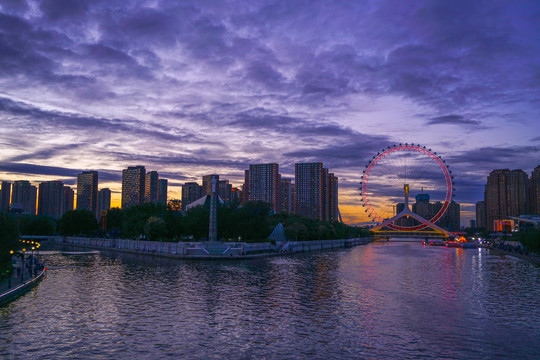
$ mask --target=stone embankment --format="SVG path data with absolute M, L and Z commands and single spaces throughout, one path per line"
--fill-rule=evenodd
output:
M 0 306 L 4 305 L 10 302 L 23 295 L 39 283 L 45 276 L 46 268 L 41 266 L 39 270 L 33 277 L 29 273 L 30 278 L 21 282 L 17 284 L 15 283 L 18 278 L 14 280 L 5 280 L 5 284 L 0 288 Z
M 493 245 L 488 247 L 492 253 L 499 255 L 507 255 L 516 257 L 521 259 L 526 260 L 540 267 L 540 254 L 532 252 L 527 251 L 519 242 L 509 241 L 504 241 Z
M 51 237 L 49 241 L 59 244 L 65 244 L 94 249 L 111 250 L 132 253 L 138 253 L 171 257 L 180 258 L 247 258 L 277 255 L 287 253 L 293 253 L 349 247 L 367 244 L 373 240 L 370 238 L 365 238 L 330 240 L 298 241 L 280 242 L 273 244 L 269 242 L 257 243 L 231 242 L 158 242 L 141 240 L 68 237 Z

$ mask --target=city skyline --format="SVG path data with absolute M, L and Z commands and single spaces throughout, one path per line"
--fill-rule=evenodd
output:
M 185 210 L 185 206 L 194 201 L 197 200 L 205 194 L 205 186 L 209 178 L 215 175 L 219 179 L 219 174 L 209 175 L 202 175 L 200 185 L 198 181 L 187 182 L 181 185 L 182 190 L 179 192 L 180 196 L 178 198 L 168 197 L 168 179 L 159 179 L 159 183 L 163 183 L 166 192 L 158 191 L 158 199 L 151 200 L 146 196 L 148 187 L 144 182 L 151 177 L 159 178 L 159 172 L 155 171 L 150 171 L 146 173 L 145 166 L 142 165 L 132 166 L 122 170 L 123 173 L 129 173 L 135 171 L 139 173 L 138 177 L 142 180 L 142 183 L 135 186 L 140 186 L 139 190 L 133 190 L 139 193 L 137 203 L 154 202 L 167 203 L 170 201 L 181 201 L 188 198 L 187 203 L 182 205 L 182 209 Z M 504 172 L 519 173 L 526 177 L 526 181 L 532 185 L 527 189 L 527 193 L 531 200 L 532 202 L 537 193 L 538 174 L 540 173 L 540 165 L 537 165 L 531 173 L 531 176 L 521 169 L 493 169 L 486 177 L 486 181 L 483 186 L 485 191 L 489 185 L 490 178 L 493 173 Z M 473 205 L 472 216 L 469 212 L 465 212 L 462 210 L 458 210 L 459 214 L 458 217 L 461 217 L 461 226 L 467 227 L 471 220 L 477 221 L 479 216 L 478 209 L 479 203 L 484 203 L 484 197 Z M 112 201 L 113 198 L 111 189 L 104 187 L 100 182 L 97 188 L 100 192 L 103 190 L 107 191 L 108 201 L 108 208 L 119 207 L 117 208 L 122 208 L 122 191 L 116 193 L 116 201 Z M 69 184 L 69 181 L 64 183 L 64 197 L 66 197 L 66 190 L 71 191 L 71 204 L 67 207 L 65 202 L 64 204 L 62 212 L 73 209 L 79 209 L 78 202 L 73 199 L 74 190 L 65 184 Z M 279 164 L 250 164 L 249 168 L 270 165 L 275 165 L 278 182 L 279 184 L 282 180 L 281 179 L 288 181 L 294 189 L 296 183 L 281 174 L 277 173 Z M 526 210 L 519 211 L 520 214 L 536 214 L 537 212 L 536 205 L 526 206 Z M 13 184 L 8 181 L 2 181 L 2 185 L 7 184 L 11 190 L 11 185 L 16 185 L 19 183 L 27 183 L 27 186 L 30 186 L 31 182 L 24 180 L 18 180 Z M 325 171 L 326 175 L 333 182 L 335 176 L 336 187 L 335 191 L 337 191 L 337 177 L 333 173 L 329 174 L 327 169 L 322 169 L 322 163 L 320 168 Z M 248 170 L 244 170 L 244 182 L 237 185 L 234 189 L 238 190 L 245 186 L 247 178 L 245 176 L 251 172 Z M 219 184 L 226 186 L 223 188 L 230 188 L 229 193 L 233 188 L 233 184 L 229 184 L 229 180 L 219 180 Z M 84 171 L 76 176 L 76 185 L 81 175 L 86 175 L 94 172 L 97 179 L 97 172 L 92 170 L 93 171 Z M 414 192 L 417 198 L 425 195 L 429 200 L 429 194 L 424 194 L 423 189 Z M 34 188 L 46 183 L 53 182 L 55 181 L 36 181 Z M 349 223 L 352 225 L 372 225 L 371 221 L 366 221 L 361 223 Z M 298 170 L 298 165 L 313 165 L 317 163 L 295 163 L 296 170 Z M 191 193 L 193 185 L 200 191 L 188 195 L 186 194 Z M 326 214 L 334 222 L 337 215 Z M 13 198 L 12 201 L 12 207 L 15 203 L 17 208 L 21 207 Z M 33 196 L 37 199 L 40 193 L 36 192 Z M 241 201 L 249 201 L 241 195 L 243 200 L 237 199 Z M 118 186 L 122 187 L 123 181 L 121 180 Z M 403 205 L 402 203 L 397 203 L 393 205 L 398 206 Z M 293 180 L 297 175 L 297 171 L 295 173 L 292 177 Z M 3 194 L 0 187 L 0 196 L 3 196 Z M 335 196 L 338 198 L 338 209 L 339 207 L 339 196 Z M 457 203 L 458 208 L 463 204 Z M 416 212 L 413 205 L 413 212 Z M 79 194 L 76 190 L 74 194 Z M 486 218 L 485 222 L 490 222 Z M 327 206 L 336 206 L 328 204 Z M 39 212 L 39 203 L 38 206 L 38 214 Z M 341 210 L 335 209 L 336 212 Z M 280 185 L 277 185 L 279 190 Z M 540 199 L 535 200 L 540 202 Z M 78 195 L 74 197 L 77 199 Z M 107 184 L 111 184 L 109 181 Z M 98 206 L 96 200 L 96 206 Z M 188 191 L 188 193 L 183 192 Z M 65 199 L 61 201 L 66 201 Z M 55 180 L 59 181 L 63 180 Z
M 494 169 L 522 169 L 530 176 L 540 157 L 540 130 L 538 100 L 540 96 L 540 4 L 437 2 L 394 3 L 389 1 L 361 4 L 310 2 L 309 7 L 297 2 L 265 2 L 257 4 L 184 2 L 181 6 L 173 2 L 159 1 L 132 7 L 119 3 L 81 2 L 0 2 L 1 53 L 0 130 L 0 180 L 29 180 L 33 183 L 58 180 L 75 188 L 77 174 L 90 170 L 99 171 L 100 185 L 112 190 L 112 206 L 120 205 L 121 169 L 141 163 L 169 180 L 169 198 L 181 198 L 180 185 L 214 173 L 238 186 L 243 183 L 243 172 L 249 164 L 279 163 L 282 176 L 293 178 L 295 162 L 322 162 L 339 177 L 339 206 L 346 223 L 368 222 L 361 208 L 358 187 L 363 167 L 376 152 L 393 143 L 416 142 L 434 149 L 450 163 L 456 177 L 456 202 L 461 204 L 463 221 L 475 217 L 475 203 L 482 200 L 487 175 Z

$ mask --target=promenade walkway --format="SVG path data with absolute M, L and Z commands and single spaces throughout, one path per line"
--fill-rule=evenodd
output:
M 18 296 L 9 296 L 9 301 L 24 293 L 25 289 L 20 285 L 27 284 L 29 289 L 35 285 L 30 283 L 31 280 L 35 279 L 43 272 L 44 266 L 36 260 L 32 265 L 32 258 L 27 258 L 24 263 L 19 257 L 14 258 L 13 266 L 14 268 L 11 278 L 2 280 L 0 283 L 0 305 L 8 301 L 6 294 L 11 294 L 18 286 L 20 289 L 16 291 Z

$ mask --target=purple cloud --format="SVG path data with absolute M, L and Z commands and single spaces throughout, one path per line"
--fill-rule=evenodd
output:
M 519 4 L 421 1 L 412 3 L 390 1 L 370 2 L 329 2 L 315 0 L 309 3 L 266 1 L 251 4 L 190 1 L 158 1 L 145 6 L 118 1 L 84 0 L 28 2 L 0 0 L 0 120 L 3 124 L 0 142 L 7 150 L 0 155 L 2 164 L 38 164 L 64 175 L 65 158 L 83 163 L 72 168 L 120 169 L 144 162 L 170 176 L 173 184 L 199 177 L 202 173 L 220 171 L 239 184 L 242 180 L 241 169 L 254 162 L 279 162 L 284 173 L 290 176 L 296 161 L 322 161 L 331 169 L 336 169 L 346 190 L 358 181 L 357 164 L 364 165 L 378 150 L 397 141 L 428 144 L 446 157 L 465 181 L 463 200 L 478 200 L 486 174 L 495 167 L 534 167 L 538 152 L 540 81 L 540 5 L 532 2 Z M 18 172 L 12 165 L 3 172 Z M 344 194 L 343 201 L 354 202 Z

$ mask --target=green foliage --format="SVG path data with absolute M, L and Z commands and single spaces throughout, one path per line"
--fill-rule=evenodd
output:
M 218 233 L 221 238 L 237 240 L 240 236 L 241 241 L 260 241 L 265 239 L 269 236 L 273 229 L 277 224 L 269 214 L 271 209 L 270 204 L 260 201 L 251 201 L 246 203 L 243 207 L 227 206 L 220 208 L 218 215 Z
M 285 232 L 285 236 L 289 239 L 296 241 L 301 241 L 308 240 L 310 236 L 308 227 L 304 224 L 300 222 L 294 222 L 290 223 L 290 221 L 288 225 L 287 223 L 284 227 Z
M 518 238 L 513 240 L 519 240 L 529 251 L 540 253 L 540 229 L 531 228 L 530 229 L 522 230 L 513 236 Z
M 265 241 L 279 222 L 283 223 L 286 237 L 292 240 L 338 239 L 369 236 L 369 232 L 363 229 L 352 227 L 339 223 L 330 223 L 282 213 L 272 216 L 270 204 L 260 201 L 250 201 L 240 207 L 236 204 L 219 204 L 217 209 L 218 233 L 220 239 L 249 242 Z M 198 240 L 207 239 L 209 228 L 209 201 L 203 206 L 193 207 L 183 214 L 160 204 L 147 203 L 124 209 L 113 208 L 107 214 L 107 230 L 110 234 L 115 231 L 117 235 L 127 238 L 137 238 L 144 234 L 148 240 L 156 241 L 189 239 Z
M 112 230 L 114 229 L 121 230 L 123 223 L 123 216 L 124 212 L 119 208 L 112 208 L 107 212 L 107 216 L 106 220 L 107 222 L 106 226 L 107 230 Z
M 167 235 L 167 229 L 166 224 L 163 218 L 155 216 L 152 216 L 148 218 L 144 227 L 145 234 L 148 240 L 153 241 L 163 240 Z
M 87 236 L 96 234 L 98 229 L 98 224 L 95 215 L 91 211 L 87 210 L 73 210 L 65 213 L 62 217 L 60 221 L 60 230 L 61 234 L 66 236 L 73 235 L 85 235 Z
M 192 208 L 188 210 L 186 214 L 182 219 L 184 223 L 185 233 L 186 237 L 192 235 L 195 240 L 203 239 L 208 237 L 209 223 L 209 210 L 207 206 L 198 206 Z M 218 224 L 218 235 L 219 233 L 219 222 Z
M 10 250 L 16 250 L 19 248 L 19 244 L 18 239 L 19 235 L 16 221 L 13 218 L 10 214 L 1 211 L 0 216 L 0 278 L 8 276 L 11 271 L 11 259 Z
M 167 237 L 170 239 L 179 239 L 183 236 L 185 231 L 185 227 L 182 218 L 182 213 L 175 210 L 172 211 L 168 209 L 164 216 L 164 220 L 166 225 L 167 233 Z
M 161 204 L 145 203 L 140 205 L 134 206 L 123 210 L 122 236 L 130 238 L 135 238 L 145 233 L 145 226 L 148 219 L 153 216 L 163 218 L 166 210 L 165 206 Z
M 54 234 L 56 226 L 56 222 L 51 218 L 46 216 L 40 215 L 24 215 L 17 219 L 19 226 L 19 232 L 23 235 L 50 235 Z

